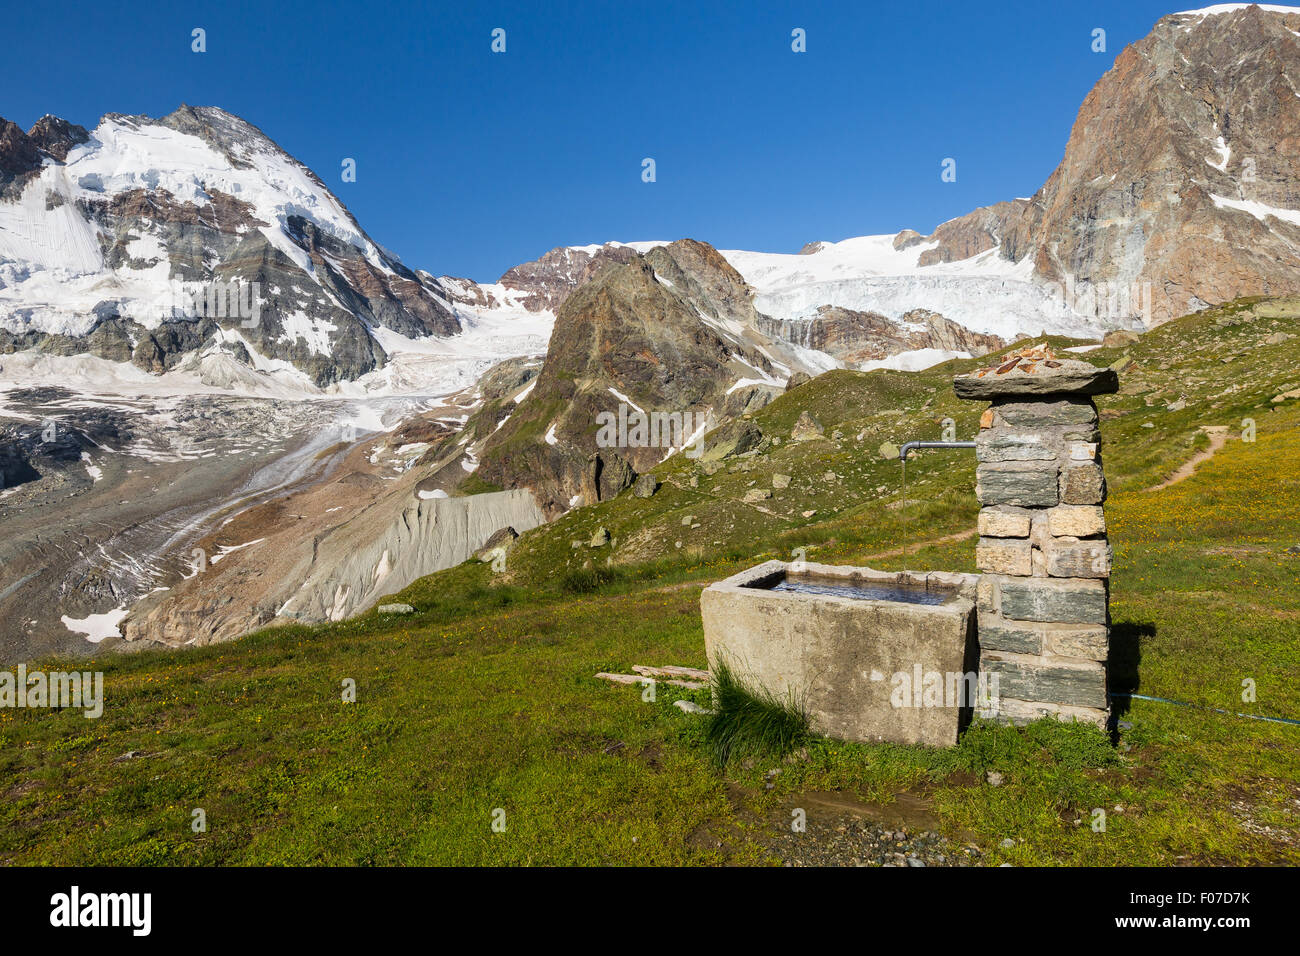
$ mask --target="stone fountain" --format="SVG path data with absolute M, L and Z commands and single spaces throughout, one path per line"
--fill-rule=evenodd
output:
M 978 518 L 977 567 L 983 572 L 978 589 L 980 672 L 998 678 L 997 710 L 982 715 L 1020 721 L 1049 713 L 1105 725 L 1109 715 L 1106 676 L 1109 642 L 1108 580 L 1112 561 L 1103 508 L 1106 493 L 1095 396 L 1117 391 L 1117 373 L 1076 360 L 1058 360 L 1041 347 L 1010 356 L 1004 364 L 955 378 L 954 389 L 959 398 L 992 403 L 983 413 L 976 442 Z
M 954 379 L 959 398 L 987 402 L 976 441 L 978 517 L 977 575 L 936 572 L 885 573 L 868 568 L 772 561 L 705 588 L 701 601 L 706 647 L 711 669 L 724 662 L 743 683 L 803 707 L 817 732 L 847 740 L 952 746 L 971 715 L 1019 723 L 1047 714 L 1105 726 L 1109 715 L 1106 674 L 1109 640 L 1108 579 L 1112 560 L 1102 508 L 1106 493 L 1094 396 L 1118 390 L 1116 373 L 1081 361 L 1056 358 L 1043 345 L 1011 354 L 998 364 Z

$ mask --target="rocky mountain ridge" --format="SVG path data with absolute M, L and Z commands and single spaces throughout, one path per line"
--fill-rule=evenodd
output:
M 636 476 L 702 435 L 705 423 L 720 418 L 726 398 L 737 387 L 758 387 L 776 395 L 792 371 L 772 343 L 736 319 L 736 312 L 751 308 L 743 281 L 711 246 L 685 239 L 608 267 L 565 299 L 558 312 L 548 351 L 540 372 L 524 394 L 485 409 L 488 418 L 466 435 L 485 434 L 474 446 L 476 477 L 500 488 L 530 487 L 548 515 L 613 496 L 628 487 Z M 676 416 L 664 434 L 600 441 L 601 415 L 627 418 L 654 414 Z

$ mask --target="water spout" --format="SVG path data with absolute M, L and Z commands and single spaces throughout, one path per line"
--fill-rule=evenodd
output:
M 910 451 L 917 449 L 940 448 L 947 448 L 956 449 L 976 447 L 976 442 L 972 441 L 909 441 L 900 446 L 899 459 L 905 462 Z

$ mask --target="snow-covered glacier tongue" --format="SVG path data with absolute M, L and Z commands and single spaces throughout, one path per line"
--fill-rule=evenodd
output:
M 898 322 L 917 309 L 939 313 L 971 331 L 996 335 L 1009 341 L 1021 335 L 1054 334 L 1093 338 L 1114 327 L 1133 323 L 1100 315 L 1095 294 L 1080 286 L 1047 282 L 1034 274 L 1029 258 L 1011 263 L 994 247 L 965 259 L 921 265 L 924 254 L 939 247 L 938 240 L 900 242 L 901 234 L 865 236 L 832 243 L 815 243 L 796 254 L 725 250 L 721 252 L 755 291 L 755 307 L 774 318 L 792 320 L 809 319 L 823 306 L 878 313 Z

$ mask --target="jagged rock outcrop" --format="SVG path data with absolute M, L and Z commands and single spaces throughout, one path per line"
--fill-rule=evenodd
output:
M 604 266 L 629 262 L 638 255 L 635 247 L 616 243 L 607 243 L 599 246 L 578 248 L 574 247 L 558 247 L 549 251 L 538 259 L 514 267 L 501 276 L 499 284 L 519 294 L 519 302 L 528 310 L 534 312 L 545 310 L 556 312 L 570 294 L 581 285 L 593 278 Z
M 1019 261 L 1026 252 L 1024 231 L 1026 220 L 1034 206 L 1030 200 L 1018 199 L 977 209 L 970 213 L 942 224 L 924 241 L 938 242 L 938 246 L 923 251 L 918 258 L 918 265 L 925 266 L 967 259 L 991 249 L 999 249 L 1005 258 L 1013 262 Z M 907 242 L 897 248 L 905 248 L 918 242 Z

